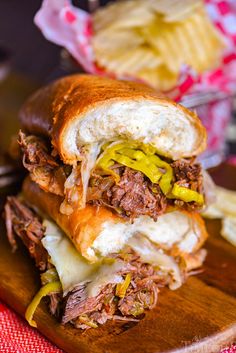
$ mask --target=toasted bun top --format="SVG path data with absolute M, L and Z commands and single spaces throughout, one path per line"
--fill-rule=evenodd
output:
M 131 223 L 119 217 L 104 207 L 97 207 L 88 205 L 82 210 L 75 210 L 73 214 L 67 216 L 60 213 L 60 209 L 61 197 L 46 192 L 40 189 L 28 176 L 23 185 L 23 194 L 26 201 L 57 223 L 57 224 L 72 241 L 79 252 L 91 262 L 97 261 L 96 253 L 106 256 L 110 253 L 120 251 L 133 234 L 142 234 L 163 249 L 170 249 L 176 257 L 180 253 L 184 253 L 188 254 L 196 252 L 202 245 L 207 237 L 206 229 L 203 221 L 201 217 L 198 213 L 183 211 L 176 211 L 165 214 L 159 217 L 157 222 L 148 216 L 144 216 L 137 218 Z
M 30 133 L 48 136 L 64 162 L 71 164 L 81 159 L 80 150 L 81 146 L 113 140 L 134 140 L 152 144 L 162 154 L 173 159 L 195 156 L 205 149 L 206 141 L 206 134 L 205 130 L 196 114 L 163 96 L 152 89 L 142 84 L 115 80 L 88 75 L 73 75 L 58 80 L 41 89 L 30 97 L 21 110 L 20 119 L 24 129 Z

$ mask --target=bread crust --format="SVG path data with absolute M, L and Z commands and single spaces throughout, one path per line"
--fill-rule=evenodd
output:
M 197 155 L 205 149 L 206 145 L 206 132 L 201 122 L 195 113 L 188 110 L 182 106 L 170 100 L 151 88 L 143 84 L 138 83 L 121 81 L 89 75 L 81 75 L 77 74 L 62 78 L 42 88 L 32 95 L 26 102 L 22 108 L 19 115 L 21 124 L 27 132 L 46 136 L 50 138 L 53 146 L 59 153 L 64 163 L 73 164 L 74 160 L 74 156 L 68 154 L 63 145 L 63 141 L 66 129 L 72 123 L 74 119 L 81 119 L 85 114 L 102 105 L 107 103 L 146 100 L 152 101 L 157 104 L 175 107 L 183 113 L 192 126 L 198 133 L 195 149 L 193 150 L 191 155 Z
M 36 207 L 42 213 L 47 217 L 48 216 L 54 220 L 72 241 L 79 252 L 90 261 L 95 260 L 87 254 L 87 250 L 92 244 L 101 230 L 103 223 L 109 220 L 115 222 L 117 221 L 122 222 L 120 218 L 104 207 L 96 207 L 88 205 L 83 209 L 78 209 L 68 216 L 60 213 L 60 205 L 62 201 L 62 197 L 44 191 L 34 182 L 33 182 L 28 175 L 23 184 L 23 193 L 24 197 L 29 204 Z

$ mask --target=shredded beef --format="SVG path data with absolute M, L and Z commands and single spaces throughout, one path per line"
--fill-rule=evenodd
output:
M 158 185 L 155 185 L 155 193 L 152 189 L 153 185 L 142 173 L 131 169 L 127 167 L 119 167 L 120 179 L 119 183 L 116 185 L 113 178 L 110 176 L 104 177 L 94 174 L 93 178 L 94 186 L 88 188 L 88 196 L 87 200 L 94 203 L 108 206 L 120 211 L 126 216 L 132 219 L 141 215 L 148 215 L 156 220 L 158 216 L 165 211 L 167 204 L 167 200 L 165 196 L 161 191 Z
M 132 220 L 142 215 L 147 215 L 157 220 L 158 216 L 165 212 L 167 206 L 175 206 L 182 209 L 195 210 L 199 208 L 198 204 L 194 202 L 187 203 L 181 200 L 169 199 L 162 192 L 158 184 L 154 184 L 142 173 L 116 163 L 113 167 L 115 172 L 120 175 L 120 181 L 116 184 L 113 176 L 100 174 L 98 170 L 94 170 L 90 179 L 87 195 L 87 202 L 97 205 L 102 205 L 110 208 L 116 212 L 122 217 L 126 217 Z M 31 177 L 43 189 L 58 195 L 65 197 L 66 202 L 62 203 L 61 210 L 68 214 L 74 210 L 70 204 L 71 200 L 76 200 L 81 193 L 80 180 L 77 180 L 76 187 L 72 186 L 65 188 L 65 183 L 71 172 L 71 167 L 63 164 L 53 153 L 45 140 L 39 137 L 31 135 L 26 136 L 24 133 L 20 132 L 19 137 L 19 141 L 23 154 L 23 163 L 25 168 L 29 170 Z M 174 181 L 180 185 L 201 193 L 203 192 L 203 183 L 200 164 L 195 163 L 194 159 L 190 160 L 186 160 L 182 159 L 171 163 L 174 174 Z M 68 199 L 70 201 L 68 206 Z
M 154 184 L 145 176 L 140 172 L 119 165 L 115 168 L 120 177 L 120 181 L 116 185 L 113 176 L 102 176 L 94 172 L 92 176 L 88 190 L 87 201 L 94 204 L 103 205 L 114 208 L 117 211 L 123 216 L 133 219 L 141 215 L 147 215 L 151 217 L 155 220 L 163 213 L 164 213 L 168 205 L 175 205 L 181 208 L 195 210 L 200 207 L 194 202 L 189 203 L 179 200 L 167 199 L 161 190 L 158 184 Z M 183 186 L 202 193 L 203 189 L 202 184 L 201 166 L 193 160 L 180 160 L 172 163 L 171 165 L 174 171 L 174 181 Z
M 169 280 L 168 275 L 164 276 L 154 269 L 151 265 L 142 263 L 139 256 L 129 248 L 121 255 L 115 255 L 129 264 L 129 266 L 124 266 L 124 269 L 119 272 L 124 278 L 127 273 L 131 273 L 131 281 L 126 291 L 125 297 L 121 298 L 116 295 L 116 284 L 107 284 L 96 297 L 88 298 L 86 294 L 86 284 L 78 286 L 65 298 L 65 305 L 61 323 L 72 322 L 76 327 L 83 328 L 89 328 L 97 324 L 104 324 L 108 319 L 113 319 L 132 320 L 139 318 L 145 309 L 150 309 L 156 306 L 158 297 L 159 288 L 168 284 Z
M 18 142 L 24 154 L 23 160 L 26 167 L 29 171 L 33 170 L 35 166 L 41 166 L 48 165 L 52 167 L 56 167 L 59 165 L 58 164 L 54 158 L 49 154 L 49 149 L 47 145 L 43 139 L 34 135 L 30 135 L 26 136 L 21 130 L 19 133 L 19 137 Z
M 72 169 L 70 167 L 61 164 L 56 158 L 52 156 L 50 149 L 47 144 L 42 138 L 32 135 L 27 136 L 20 130 L 19 137 L 19 144 L 23 153 L 23 164 L 25 168 L 29 171 L 32 179 L 33 180 L 40 185 L 40 187 L 46 191 L 51 192 L 57 195 L 64 196 L 64 184 L 66 180 L 68 173 L 68 169 Z
M 23 202 L 19 201 L 19 199 L 15 197 L 8 197 L 5 206 L 5 213 L 7 233 L 9 241 L 14 251 L 17 247 L 16 239 L 15 238 L 15 234 L 20 238 L 28 249 L 30 254 L 34 259 L 38 268 L 42 271 L 46 269 L 48 260 L 48 255 L 41 242 L 41 240 L 44 235 L 44 229 L 42 224 L 39 218 L 32 209 L 31 209 Z
M 203 194 L 203 179 L 202 175 L 201 166 L 199 163 L 194 162 L 194 159 L 190 160 L 179 160 L 172 163 L 171 165 L 173 169 L 175 178 L 175 182 L 182 186 L 198 192 Z M 172 202 L 176 207 L 186 209 L 190 211 L 194 211 L 199 209 L 199 205 L 194 202 L 190 202 L 186 203 L 181 200 L 172 200 Z
M 126 167 L 118 185 L 113 186 L 113 187 L 107 194 L 108 197 L 112 206 L 123 209 L 128 217 L 134 218 L 143 215 L 148 215 L 156 220 L 158 216 L 164 212 L 166 208 L 167 204 L 166 197 L 162 194 L 160 189 L 158 185 L 156 185 L 157 192 L 152 192 L 152 184 L 146 179 L 142 173 L 133 170 Z
M 53 293 L 49 295 L 49 299 L 50 299 L 49 303 L 49 307 L 51 314 L 57 317 L 59 317 L 61 309 L 60 306 L 61 308 L 62 295 L 61 293 Z
M 48 254 L 46 250 L 42 245 L 41 240 L 44 235 L 44 229 L 41 221 L 34 211 L 24 202 L 20 201 L 17 197 L 8 197 L 4 208 L 5 212 L 5 219 L 8 239 L 14 252 L 17 248 L 17 243 L 14 235 L 20 236 L 19 237 L 27 248 L 31 256 L 35 261 L 36 266 L 38 267 L 40 271 L 44 271 L 49 268 L 51 268 L 54 266 L 48 262 Z M 50 311 L 53 315 L 58 316 L 60 311 L 61 294 L 55 293 L 49 295 L 49 305 Z
M 116 286 L 109 284 L 106 288 L 101 291 L 98 296 L 88 298 L 86 292 L 86 285 L 81 285 L 77 286 L 71 293 L 69 293 L 67 300 L 66 298 L 65 308 L 62 319 L 62 323 L 66 323 L 77 318 L 78 317 L 87 314 L 91 312 L 99 312 L 102 310 L 104 295 L 105 297 L 105 292 L 110 292 L 109 289 L 113 289 L 111 288 Z
M 203 192 L 203 178 L 201 172 L 201 165 L 193 160 L 187 161 L 189 160 L 180 160 L 173 162 L 171 165 L 174 171 L 175 179 L 177 183 L 190 189 L 201 193 Z

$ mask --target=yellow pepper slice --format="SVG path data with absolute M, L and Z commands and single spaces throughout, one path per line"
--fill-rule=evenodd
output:
M 156 151 L 153 146 L 138 143 L 134 143 L 120 142 L 122 143 L 112 144 L 110 147 L 107 143 L 103 147 L 104 152 L 102 156 L 98 161 L 97 166 L 101 167 L 106 172 L 115 176 L 118 183 L 120 177 L 109 168 L 114 164 L 113 160 L 121 164 L 136 170 L 140 171 L 144 174 L 154 183 L 159 183 L 160 187 L 164 194 L 166 194 L 170 191 L 171 187 L 171 183 L 173 179 L 173 172 L 171 166 L 166 162 L 162 160 L 156 155 L 155 156 Z M 158 168 L 163 168 L 165 171 L 164 175 Z
M 124 148 L 126 145 L 127 147 L 127 143 L 123 142 L 122 142 L 120 143 L 111 144 L 107 143 L 102 146 L 102 150 L 104 151 L 100 158 L 97 161 L 97 167 L 101 168 L 102 169 L 109 175 L 113 175 L 115 179 L 116 183 L 118 183 L 120 178 L 118 177 L 120 176 L 111 169 L 110 168 L 113 164 L 114 166 L 114 161 L 113 157 L 117 150 Z
M 86 314 L 79 316 L 79 318 L 77 319 L 79 323 L 85 324 L 86 325 L 92 328 L 96 328 L 99 326 L 92 320 L 90 320 Z
M 119 175 L 109 168 L 116 162 L 135 170 L 140 171 L 149 178 L 152 183 L 159 185 L 163 193 L 169 198 L 175 198 L 180 199 L 186 202 L 190 202 L 194 201 L 200 205 L 204 204 L 204 199 L 202 195 L 197 192 L 187 188 L 179 186 L 178 184 L 173 184 L 173 170 L 169 163 L 163 160 L 157 155 L 157 151 L 153 146 L 137 142 L 131 142 L 131 143 L 124 141 L 125 142 L 113 143 L 111 144 L 107 143 L 102 147 L 103 153 L 97 162 L 97 167 L 102 168 L 105 172 L 114 176 L 117 183 L 119 182 Z
M 99 167 L 106 173 L 109 175 L 115 176 L 114 177 L 117 184 L 118 183 L 120 179 L 119 175 L 116 173 L 111 169 L 110 168 L 113 164 L 114 166 L 114 161 L 110 160 L 110 157 L 106 156 L 105 155 L 103 160 L 102 158 L 97 165 Z
M 185 202 L 191 202 L 193 201 L 199 204 L 199 205 L 203 205 L 204 201 L 204 199 L 203 195 L 197 192 L 182 186 L 180 186 L 176 183 L 175 183 L 172 189 L 171 193 L 171 197 L 182 200 Z
M 154 155 L 149 157 L 151 161 L 152 161 L 160 168 L 161 168 L 165 169 L 165 173 L 162 176 L 160 182 L 159 180 L 159 185 L 162 191 L 165 195 L 169 193 L 172 187 L 173 174 L 173 170 L 171 166 L 166 162 L 160 159 L 158 156 Z
M 120 298 L 124 298 L 129 285 L 131 281 L 131 275 L 132 274 L 128 273 L 125 278 L 125 279 L 122 283 L 118 283 L 116 287 L 116 296 L 119 296 Z
M 144 174 L 154 183 L 158 183 L 162 175 L 162 174 L 155 165 L 149 162 L 148 157 L 145 158 L 137 161 L 130 158 L 124 155 L 118 154 L 118 153 L 113 156 L 115 161 L 132 169 L 140 171 Z
M 40 288 L 40 289 L 31 302 L 27 308 L 25 315 L 25 317 L 29 324 L 33 327 L 37 327 L 37 323 L 33 320 L 33 316 L 42 298 L 53 292 L 59 292 L 62 290 L 61 283 L 58 281 L 54 282 L 48 283 L 47 284 Z
M 103 169 L 107 173 L 115 176 L 117 183 L 119 180 L 119 176 L 110 169 L 109 169 L 114 163 L 114 161 L 131 168 L 143 172 L 153 183 L 157 183 L 163 175 L 159 170 L 157 165 L 150 160 L 150 157 L 154 155 L 156 149 L 152 146 L 134 142 L 132 143 L 124 142 L 109 145 L 108 147 L 106 143 L 103 147 L 104 152 L 97 162 L 97 166 Z M 171 168 L 167 163 L 163 162 L 170 168 Z M 162 162 L 160 158 L 160 162 Z M 164 165 L 161 166 L 164 167 Z
M 144 152 L 143 152 L 140 150 L 129 148 L 123 148 L 117 151 L 117 152 L 122 155 L 124 155 L 132 159 L 134 159 L 138 161 L 139 161 L 146 158 L 147 157 Z

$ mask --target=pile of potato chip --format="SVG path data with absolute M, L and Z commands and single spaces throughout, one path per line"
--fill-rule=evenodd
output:
M 212 219 L 222 219 L 221 235 L 233 245 L 236 246 L 236 191 L 232 191 L 218 186 L 216 186 L 216 201 L 208 207 L 206 211 L 203 214 L 204 217 Z
M 193 68 L 198 74 L 218 66 L 225 43 L 223 37 L 211 22 L 205 10 L 204 3 L 200 0 L 123 0 L 108 5 L 98 10 L 93 16 L 93 24 L 94 34 L 92 42 L 96 64 L 119 77 L 131 76 L 142 80 L 159 90 L 166 91 L 176 86 L 182 65 L 185 64 Z

